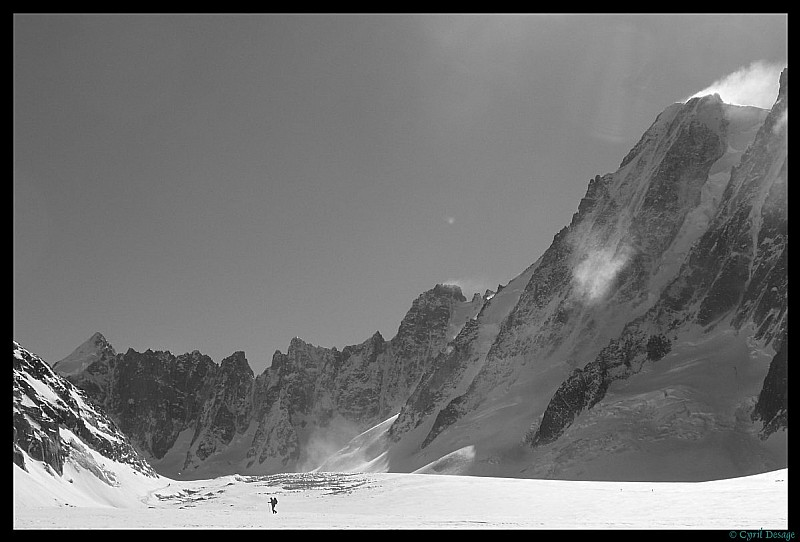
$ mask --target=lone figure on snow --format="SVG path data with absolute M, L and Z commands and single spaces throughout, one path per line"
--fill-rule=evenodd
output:
M 275 513 L 277 513 L 275 507 L 278 501 L 277 500 L 275 497 L 271 497 L 269 501 L 271 505 L 273 515 Z

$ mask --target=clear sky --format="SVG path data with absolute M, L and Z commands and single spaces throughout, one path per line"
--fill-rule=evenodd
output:
M 467 295 L 508 282 L 539 257 L 576 210 L 590 178 L 613 171 L 662 109 L 755 62 L 788 64 L 788 15 L 461 15 L 457 14 L 291 15 L 14 15 L 13 338 L 52 364 L 99 330 L 118 351 L 169 350 L 176 355 L 197 349 L 218 361 L 240 349 L 259 374 L 295 335 L 315 345 L 340 348 L 362 342 L 377 330 L 390 340 L 415 297 L 437 283 L 459 281 Z

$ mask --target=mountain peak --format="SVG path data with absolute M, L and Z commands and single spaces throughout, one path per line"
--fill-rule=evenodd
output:
M 99 332 L 95 332 L 92 336 L 79 346 L 69 355 L 53 364 L 53 369 L 60 374 L 64 376 L 73 375 L 82 371 L 95 362 L 102 359 L 108 359 L 116 356 L 115 350 L 103 335 Z
M 221 365 L 221 369 L 223 372 L 228 371 L 242 371 L 246 373 L 249 372 L 252 376 L 253 372 L 246 358 L 244 351 L 236 351 L 230 356 L 222 360 Z
M 456 284 L 439 283 L 422 295 L 452 297 L 460 301 L 467 301 L 460 286 Z
M 94 345 L 99 348 L 105 348 L 111 346 L 107 339 L 105 338 L 103 334 L 99 332 L 95 332 L 84 344 L 90 343 Z

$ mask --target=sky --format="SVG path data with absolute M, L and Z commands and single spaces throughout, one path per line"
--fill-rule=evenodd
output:
M 663 108 L 702 91 L 720 92 L 723 98 L 769 108 L 777 95 L 777 80 L 756 92 L 742 82 L 742 73 L 775 74 L 788 63 L 788 16 L 784 14 L 744 15 L 421 14 L 14 15 L 13 340 L 53 364 L 98 331 L 119 351 L 169 350 L 175 355 L 199 349 L 217 362 L 242 349 L 256 374 L 267 368 L 276 349 L 284 352 L 295 335 L 314 345 L 340 348 L 365 341 L 376 331 L 391 340 L 415 298 L 438 283 L 459 283 L 467 296 L 508 283 L 545 252 L 557 231 L 568 225 L 592 177 L 613 172 Z

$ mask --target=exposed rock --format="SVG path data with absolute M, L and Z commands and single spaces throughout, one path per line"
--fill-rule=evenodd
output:
M 776 431 L 788 428 L 788 338 L 784 337 L 777 352 L 773 358 L 752 415 L 752 419 L 762 421 L 764 426 L 761 433 L 762 438 L 767 438 Z

